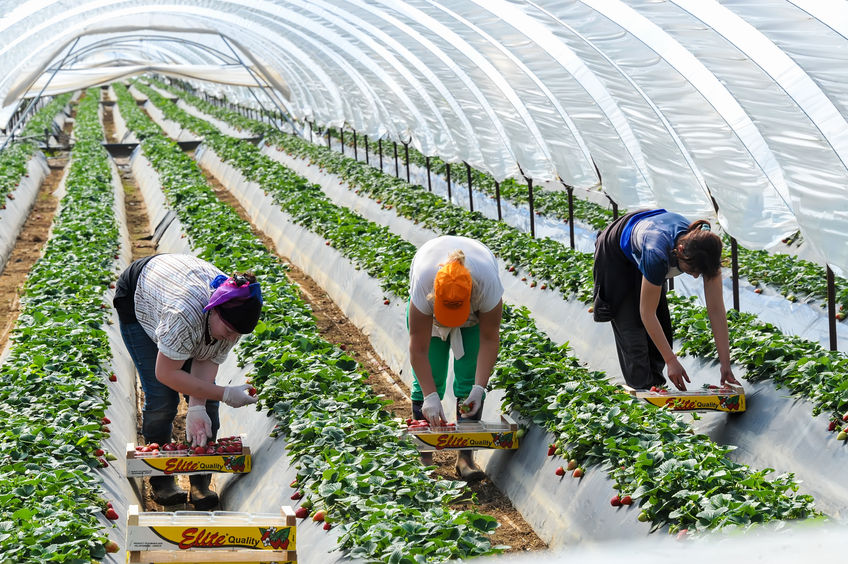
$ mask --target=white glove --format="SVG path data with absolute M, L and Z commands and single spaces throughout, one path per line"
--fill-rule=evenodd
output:
M 445 416 L 440 398 L 439 397 L 438 392 L 433 392 L 424 398 L 422 408 L 422 413 L 426 420 L 432 425 L 437 426 L 442 425 L 445 421 Z
M 186 419 L 186 435 L 189 442 L 194 446 L 206 446 L 208 438 L 212 436 L 212 422 L 206 411 L 206 407 L 202 405 L 188 407 Z
M 231 407 L 238 408 L 249 404 L 253 404 L 258 401 L 258 397 L 252 396 L 248 393 L 253 387 L 247 383 L 242 385 L 232 386 L 226 386 L 223 394 L 222 401 Z
M 475 384 L 472 388 L 468 396 L 462 404 L 462 406 L 467 406 L 468 409 L 464 411 L 461 415 L 464 418 L 469 418 L 474 416 L 479 410 L 482 405 L 485 394 L 485 388 L 479 385 Z

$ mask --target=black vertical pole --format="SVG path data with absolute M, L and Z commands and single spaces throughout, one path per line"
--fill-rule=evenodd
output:
M 452 199 L 451 188 L 451 171 L 450 164 L 446 162 L 446 176 L 447 184 L 448 202 L 450 203 Z
M 340 133 L 341 154 L 344 155 L 345 148 L 344 139 L 344 131 L 341 127 L 340 132 Z
M 472 183 L 471 168 L 469 164 L 465 162 L 467 174 L 468 189 L 469 203 L 469 209 L 472 213 L 474 210 L 473 200 Z
M 740 310 L 739 279 L 738 247 L 736 238 L 730 237 L 731 249 L 732 284 L 733 304 L 733 308 L 738 311 Z
M 410 172 L 409 149 L 409 143 L 404 143 L 405 156 L 406 170 L 406 177 L 407 183 L 410 183 Z
M 831 351 L 837 351 L 836 314 L 836 302 L 834 273 L 828 265 L 827 267 L 826 273 L 827 281 L 827 291 L 828 313 L 829 334 L 830 348 Z
M 574 219 L 573 192 L 573 189 L 570 185 L 567 188 L 568 197 L 569 219 L 569 225 L 570 245 L 571 249 L 575 249 L 575 242 Z
M 353 141 L 354 159 L 358 161 L 357 140 L 357 135 L 355 130 L 353 130 Z
M 428 192 L 432 192 L 431 175 L 430 157 L 425 157 L 425 165 L 427 173 L 427 178 Z
M 617 203 L 613 202 L 612 204 L 613 218 L 614 220 L 618 218 L 619 216 L 619 209 Z
M 383 158 L 382 143 L 382 139 L 378 139 L 379 165 L 381 173 L 383 170 Z
M 329 126 L 326 131 L 327 137 L 327 145 L 328 149 L 331 149 L 331 131 Z
M 313 129 L 312 122 L 307 121 L 307 122 L 309 126 L 309 139 L 310 143 L 313 143 L 312 132 Z
M 496 197 L 497 208 L 498 216 L 498 220 L 501 221 L 502 219 L 501 203 L 500 190 L 500 183 L 496 181 L 495 183 Z
M 533 185 L 532 178 L 527 178 L 525 177 L 528 184 L 528 201 L 529 207 L 530 227 L 530 231 L 531 237 L 535 238 L 534 202 L 533 193 Z
M 397 142 L 393 140 L 393 150 L 395 165 L 396 178 L 400 178 L 399 175 L 399 161 L 397 147 Z
M 369 153 L 369 148 L 368 137 L 366 134 L 364 138 L 365 144 L 365 160 L 366 164 L 370 164 Z

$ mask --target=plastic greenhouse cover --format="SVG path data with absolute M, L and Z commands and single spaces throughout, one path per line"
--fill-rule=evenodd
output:
M 371 137 L 407 142 L 424 153 L 489 171 L 497 180 L 525 175 L 537 182 L 555 181 L 580 188 L 600 187 L 623 208 L 661 205 L 687 215 L 714 218 L 746 248 L 768 248 L 799 229 L 820 262 L 848 271 L 848 211 L 845 180 L 848 157 L 848 85 L 839 71 L 848 64 L 848 7 L 811 0 L 708 1 L 704 0 L 581 0 L 450 0 L 265 0 L 80 0 L 73 2 L 0 0 L 0 122 L 5 123 L 26 89 L 61 66 L 50 87 L 68 83 L 68 70 L 90 81 L 103 81 L 108 66 L 154 67 L 163 74 L 190 76 L 194 86 L 253 105 L 247 77 L 234 78 L 233 65 L 245 64 L 276 89 L 275 102 L 299 120 L 325 127 L 348 127 Z M 224 65 L 213 79 L 230 85 L 206 83 L 210 65 Z M 151 35 L 157 40 L 127 41 L 126 36 Z

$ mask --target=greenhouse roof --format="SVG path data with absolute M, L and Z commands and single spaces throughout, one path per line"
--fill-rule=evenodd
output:
M 371 137 L 408 142 L 423 153 L 486 170 L 499 179 L 519 176 L 601 191 L 623 207 L 663 206 L 688 216 L 716 218 L 728 233 L 750 248 L 768 248 L 799 229 L 819 260 L 848 273 L 848 123 L 848 84 L 843 75 L 848 63 L 848 3 L 825 0 L 585 0 L 579 1 L 435 0 L 305 0 L 301 1 L 135 0 L 0 1 L 0 125 L 5 126 L 22 98 L 77 89 L 147 72 L 188 78 L 207 91 L 252 103 L 253 97 L 275 103 L 298 120 L 352 128 Z

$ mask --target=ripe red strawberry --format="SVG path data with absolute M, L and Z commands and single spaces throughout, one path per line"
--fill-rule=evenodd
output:
M 622 505 L 622 501 L 620 497 L 616 494 L 610 501 L 611 506 L 616 507 L 618 507 Z
M 541 290 L 545 290 L 547 287 L 547 285 L 546 284 L 542 284 L 540 287 Z
M 555 470 L 555 474 L 558 476 L 563 476 L 565 473 L 565 469 L 561 466 Z
M 119 551 L 120 549 L 119 545 L 114 541 L 109 540 L 104 546 L 107 553 L 115 553 Z
M 95 450 L 93 454 L 97 457 L 100 457 L 104 455 L 104 450 L 99 448 Z
M 575 478 L 581 478 L 583 475 L 583 471 L 582 469 L 578 467 L 573 471 L 572 476 Z
M 328 522 L 324 522 L 323 529 L 326 530 L 330 530 L 332 527 L 332 525 Z
M 291 497 L 292 500 L 298 500 L 302 498 L 303 496 L 302 492 L 296 491 Z
M 509 272 L 513 272 L 515 271 L 515 267 L 514 266 L 510 266 L 508 270 Z
M 103 458 L 102 457 L 97 459 L 100 464 L 100 466 L 104 468 L 109 466 L 107 461 Z
M 828 426 L 828 431 L 833 431 L 836 429 L 836 425 L 837 423 L 835 420 L 831 420 Z
M 111 423 L 111 421 L 109 418 L 104 416 L 104 417 L 100 418 L 102 423 L 107 425 Z
M 256 396 L 257 392 L 257 390 L 256 388 L 251 386 L 248 390 L 248 394 L 251 396 Z
M 386 299 L 385 299 L 383 303 L 385 304 L 383 305 L 388 305 L 390 304 L 390 300 Z
M 114 382 L 118 381 L 117 380 L 117 377 L 115 373 L 111 373 L 109 376 L 109 381 Z
M 290 482 L 289 486 L 293 488 L 296 488 L 298 484 L 298 480 L 296 479 L 295 479 Z
M 552 456 L 555 454 L 556 450 L 556 446 L 552 444 L 550 445 L 549 445 L 547 453 L 548 456 Z
M 621 501 L 622 505 L 626 505 L 628 506 L 632 504 L 632 500 L 631 496 L 627 495 L 626 495 L 621 498 Z
M 842 420 L 844 421 L 848 421 L 848 413 L 847 413 L 843 415 Z
M 108 519 L 113 520 L 117 520 L 119 517 L 117 513 L 113 508 L 109 508 L 105 513 L 105 517 Z
M 296 518 L 301 519 L 308 517 L 309 513 L 309 510 L 305 507 L 298 507 L 295 512 L 295 514 Z
M 319 522 L 323 522 L 325 519 L 325 511 L 323 510 L 318 510 L 313 516 L 313 521 Z
M 347 346 L 344 344 L 340 344 L 339 347 L 343 351 L 347 349 Z

